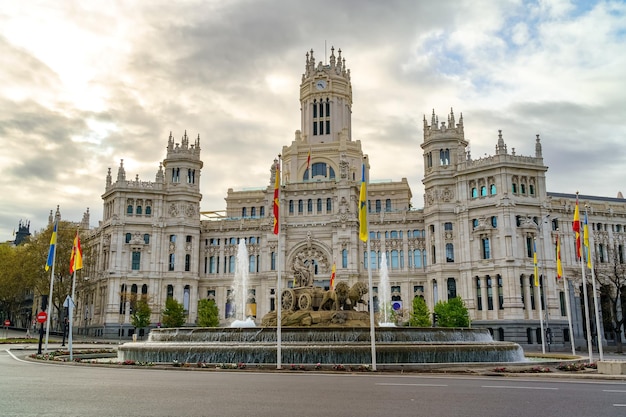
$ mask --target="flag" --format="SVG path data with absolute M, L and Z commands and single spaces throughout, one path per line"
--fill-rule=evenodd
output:
M 560 243 L 559 238 L 557 233 L 556 238 L 556 257 L 557 275 L 557 279 L 561 279 L 563 274 L 562 264 L 561 260 Z
M 536 245 L 536 241 L 534 241 L 533 244 L 533 249 L 534 253 L 533 257 L 534 269 L 534 283 L 535 287 L 538 287 L 539 285 L 538 266 L 537 257 Z
M 57 233 L 58 221 L 55 221 L 52 234 L 51 236 L 49 252 L 45 268 L 46 271 L 48 271 L 50 267 L 54 264 L 55 251 L 55 247 L 57 239 Z
M 330 284 L 330 288 L 331 290 L 334 288 L 334 284 L 336 273 L 336 265 L 337 264 L 333 263 L 331 271 Z
M 585 249 L 585 254 L 587 262 L 587 267 L 591 269 L 592 267 L 591 259 L 590 244 L 589 239 L 588 220 L 587 213 L 586 211 L 584 216 L 583 235 L 583 242 Z
M 360 226 L 359 237 L 363 242 L 367 242 L 368 238 L 367 221 L 367 193 L 366 189 L 365 168 L 365 163 L 362 166 L 362 181 L 360 190 L 359 207 L 359 218 Z
M 310 148 L 308 153 L 307 160 L 307 166 L 306 170 L 308 171 L 310 167 L 311 157 L 311 148 Z M 312 179 L 312 176 L 309 172 L 309 178 Z
M 82 251 L 79 236 L 77 231 L 75 239 L 74 239 L 70 262 L 70 274 L 72 274 L 83 267 L 82 258 Z
M 279 231 L 279 197 L 280 175 L 280 164 L 278 161 L 276 165 L 275 182 L 273 202 L 273 210 L 274 218 L 273 233 L 278 235 Z
M 580 219 L 578 199 L 578 193 L 576 197 L 576 202 L 574 214 L 574 218 L 572 226 L 574 233 L 575 231 L 576 246 L 576 250 L 575 255 L 577 260 L 581 258 L 581 252 L 580 229 Z

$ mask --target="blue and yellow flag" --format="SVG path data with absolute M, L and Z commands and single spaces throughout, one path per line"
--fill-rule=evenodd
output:
M 57 233 L 58 221 L 55 221 L 51 238 L 49 252 L 45 268 L 45 271 L 48 271 L 50 267 L 54 264 L 55 250 L 56 243 L 57 239 Z
M 367 193 L 366 189 L 365 168 L 365 163 L 362 166 L 362 181 L 360 190 L 359 207 L 359 220 L 360 226 L 359 237 L 363 242 L 367 242 L 368 237 L 367 216 Z
M 536 241 L 534 241 L 533 244 L 533 248 L 534 256 L 533 254 L 534 270 L 534 283 L 535 287 L 539 287 L 538 265 L 537 256 L 536 245 Z
M 587 267 L 591 269 L 592 267 L 589 236 L 587 211 L 586 213 L 585 211 L 584 219 L 583 232 L 583 242 L 585 249 L 585 254 L 587 263 Z

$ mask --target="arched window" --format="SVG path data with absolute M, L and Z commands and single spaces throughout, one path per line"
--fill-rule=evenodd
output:
M 381 211 L 381 200 L 378 199 L 375 201 L 376 213 L 380 213 Z
M 139 204 L 136 208 L 136 213 L 137 215 L 141 215 L 142 213 L 142 206 L 140 205 Z
M 145 214 L 146 216 L 150 216 L 151 214 L 151 206 L 147 206 L 145 210 Z
M 471 190 L 471 198 L 476 198 L 478 197 L 478 193 L 477 188 L 473 187 Z
M 191 256 L 190 254 L 186 254 L 185 257 L 185 271 L 190 271 L 191 261 Z
M 307 204 L 307 211 L 308 213 L 312 213 L 313 211 L 313 201 L 312 199 L 308 199 Z
M 385 204 L 385 211 L 387 212 L 391 212 L 392 210 L 392 206 L 391 199 L 386 199 Z
M 319 198 L 317 200 L 317 214 L 322 213 L 322 200 L 323 199 Z
M 452 299 L 457 297 L 456 282 L 457 281 L 453 278 L 448 278 L 447 281 L 448 299 Z
M 243 207 L 241 213 L 241 217 L 245 218 L 247 216 L 247 212 L 246 207 Z
M 452 243 L 447 243 L 446 246 L 446 262 L 451 263 L 449 262 L 454 262 L 454 247 Z
M 483 310 L 482 303 L 482 297 L 481 282 L 479 276 L 475 277 L 476 291 L 477 310 Z
M 303 180 L 306 181 L 310 179 L 322 178 L 329 179 L 335 179 L 335 173 L 334 169 L 327 164 L 323 162 L 317 162 L 312 164 L 310 169 L 305 171 L 303 176 Z
M 133 213 L 133 207 L 132 205 L 128 205 L 127 208 L 127 214 L 132 215 Z
M 130 243 L 130 242 L 132 238 L 132 234 L 130 233 L 126 233 L 125 236 L 125 243 Z
M 490 187 L 490 195 L 496 195 L 496 186 L 495 184 L 491 184 Z
M 332 213 L 332 200 L 331 198 L 327 198 L 326 203 L 326 212 L 328 213 Z
M 303 214 L 303 200 L 301 199 L 299 200 L 298 201 L 298 214 Z
M 150 235 L 148 234 L 144 234 L 144 242 L 145 244 L 149 244 L 150 240 Z
M 486 186 L 481 186 L 480 191 L 481 196 L 487 196 L 487 190 Z
M 294 204 L 293 200 L 289 200 L 289 214 L 293 214 L 294 212 Z
M 413 264 L 415 268 L 419 268 L 422 267 L 422 251 L 418 249 L 415 249 L 413 252 Z
M 256 207 L 251 207 L 251 217 L 256 217 Z

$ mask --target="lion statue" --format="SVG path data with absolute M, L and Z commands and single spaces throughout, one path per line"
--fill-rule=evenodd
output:
M 341 307 L 344 306 L 349 295 L 350 288 L 347 283 L 343 282 L 338 282 L 334 289 L 329 290 L 325 292 L 321 302 L 319 305 L 319 310 L 324 310 L 326 305 L 329 301 L 332 302 L 331 310 L 340 310 Z
M 357 303 L 364 303 L 366 302 L 362 299 L 363 295 L 368 294 L 368 287 L 366 283 L 360 282 L 356 282 L 349 290 L 347 299 L 343 309 L 345 310 L 349 309 L 352 310 L 356 309 Z M 347 305 L 347 301 L 349 301 L 349 306 Z

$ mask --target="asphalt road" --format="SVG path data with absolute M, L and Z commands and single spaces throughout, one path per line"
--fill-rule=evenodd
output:
M 3 347 L 0 351 L 0 415 L 13 417 L 30 416 L 202 416 L 235 417 L 243 416 L 266 417 L 352 416 L 367 417 L 395 416 L 427 417 L 464 416 L 569 416 L 626 416 L 626 382 L 507 377 L 469 377 L 362 373 L 354 374 L 319 374 L 312 372 L 298 373 L 198 370 L 192 369 L 116 368 L 64 365 L 22 361 L 25 352 L 9 352 Z

